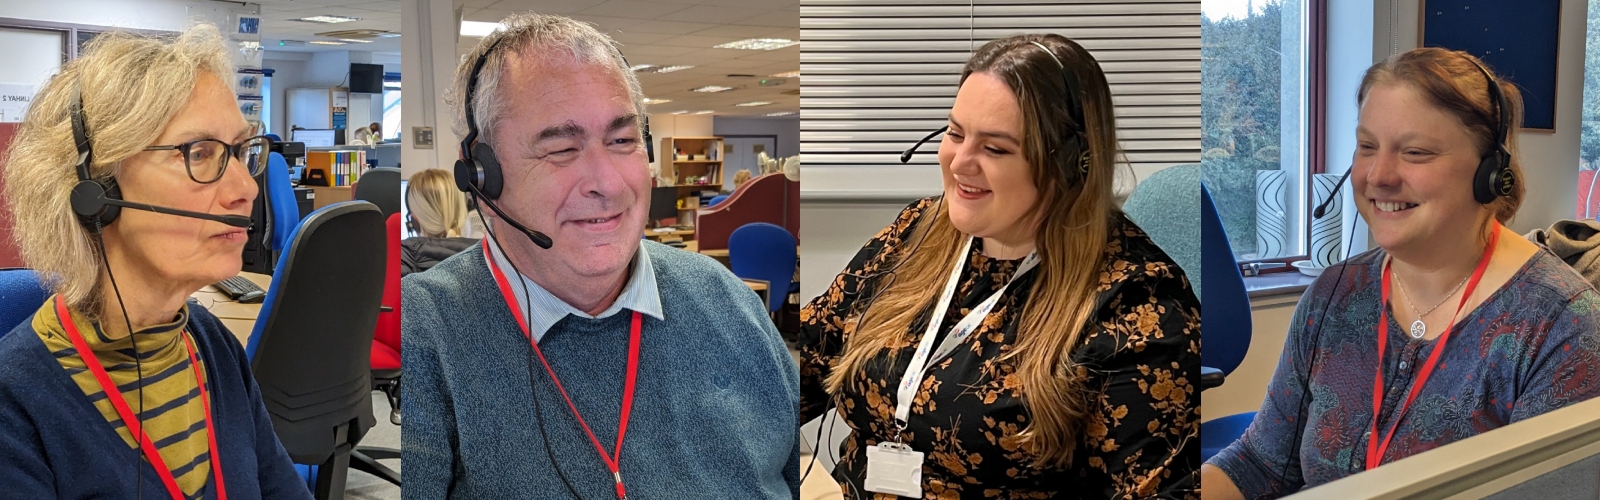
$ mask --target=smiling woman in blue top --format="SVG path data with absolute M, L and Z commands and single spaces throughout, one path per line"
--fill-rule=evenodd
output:
M 1209 499 L 1276 497 L 1364 471 L 1600 395 L 1600 295 L 1565 263 L 1504 227 L 1524 199 L 1516 138 L 1523 105 L 1515 86 L 1499 80 L 1470 54 L 1426 47 L 1398 55 L 1370 67 L 1360 86 L 1357 143 L 1350 179 L 1352 196 L 1378 247 L 1323 272 L 1299 302 L 1278 367 L 1259 413 L 1242 437 L 1202 466 L 1203 495 Z
M 9 331 L 0 341 L 0 494 L 8 498 L 231 498 L 311 498 L 275 435 L 241 345 L 209 312 L 186 299 L 204 285 L 237 275 L 256 186 L 252 178 L 265 164 L 267 141 L 254 133 L 236 106 L 228 51 L 214 26 L 197 26 L 173 39 L 160 40 L 121 33 L 102 34 L 38 90 L 5 162 L 4 182 L 24 260 L 44 277 L 55 294 L 24 324 L 0 326 Z
M 554 15 L 520 14 L 503 20 L 503 29 L 482 39 L 458 70 L 451 98 L 463 155 L 454 172 L 457 185 L 477 198 L 492 236 L 426 271 L 403 278 L 403 441 L 407 498 L 613 498 L 627 493 L 636 498 L 793 498 L 798 494 L 797 369 L 757 295 L 713 259 L 641 241 L 651 189 L 643 92 L 612 41 L 588 25 Z

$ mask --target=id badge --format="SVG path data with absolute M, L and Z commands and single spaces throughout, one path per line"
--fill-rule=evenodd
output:
M 924 454 L 913 450 L 907 445 L 889 442 L 871 446 L 867 450 L 867 468 L 864 486 L 867 491 L 913 498 L 922 498 L 921 478 Z

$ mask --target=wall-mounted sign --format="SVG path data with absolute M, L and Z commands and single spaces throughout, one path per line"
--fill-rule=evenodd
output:
M 0 122 L 21 122 L 35 92 L 33 85 L 23 84 L 0 83 Z

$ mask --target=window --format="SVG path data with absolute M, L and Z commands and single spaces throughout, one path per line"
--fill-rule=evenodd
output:
M 1202 171 L 1204 180 L 1217 204 L 1237 260 L 1241 262 L 1271 260 L 1283 262 L 1305 258 L 1311 245 L 1311 208 L 1324 190 L 1313 185 L 1331 186 L 1336 177 L 1321 179 L 1322 167 L 1321 18 L 1326 0 L 1207 0 L 1202 6 Z
M 1600 215 L 1600 188 L 1595 179 L 1600 172 L 1600 1 L 1592 0 L 1587 5 L 1587 25 L 1581 123 L 1576 216 L 1580 219 L 1590 219 Z
M 382 96 L 383 107 L 382 130 L 385 137 L 398 137 L 400 133 L 402 112 L 400 82 L 385 82 L 384 92 Z

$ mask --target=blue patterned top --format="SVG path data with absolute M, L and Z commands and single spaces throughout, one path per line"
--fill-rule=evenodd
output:
M 1563 261 L 1541 250 L 1479 307 L 1462 315 L 1433 373 L 1403 416 L 1382 461 L 1388 463 L 1600 395 L 1600 295 Z M 1280 361 L 1261 409 L 1243 436 L 1207 462 L 1225 471 L 1246 498 L 1275 497 L 1365 471 L 1367 440 L 1372 418 L 1373 374 L 1378 364 L 1376 335 L 1380 312 L 1381 248 L 1351 258 L 1336 291 L 1338 265 L 1325 271 L 1304 295 L 1297 307 Z M 1435 340 L 1412 340 L 1390 313 L 1388 345 L 1383 361 L 1385 396 L 1379 428 L 1386 434 L 1420 367 L 1432 351 Z M 1323 328 L 1315 327 L 1327 310 Z

